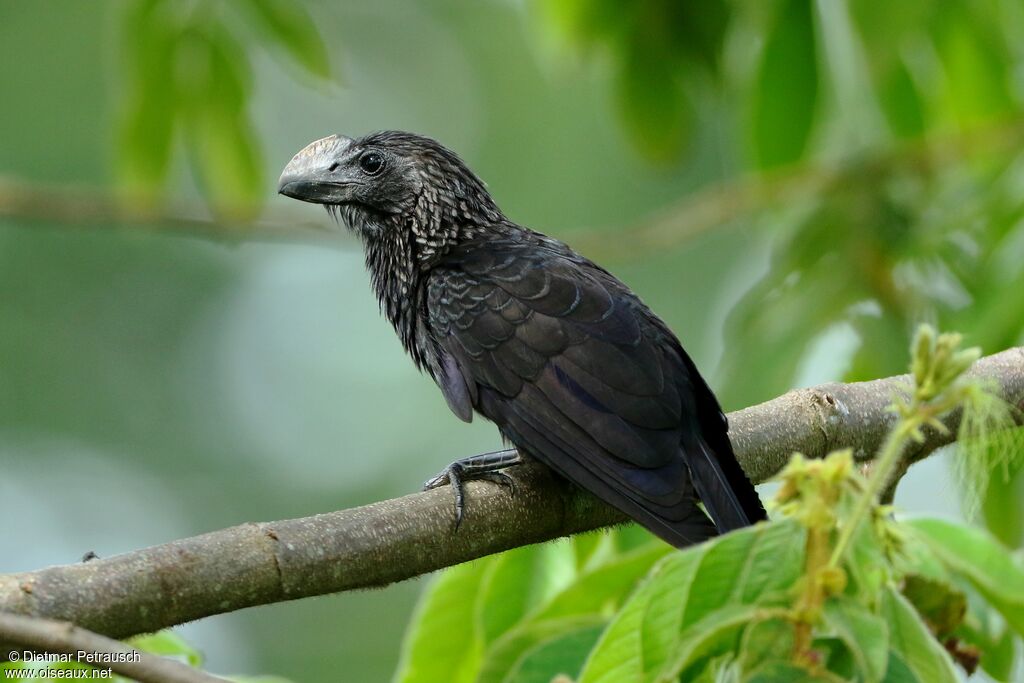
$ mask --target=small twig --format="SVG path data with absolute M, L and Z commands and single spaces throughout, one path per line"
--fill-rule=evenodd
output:
M 267 242 L 324 245 L 355 245 L 356 241 L 325 219 L 322 223 L 312 222 L 293 212 L 275 212 L 260 220 L 252 222 L 208 218 L 209 212 L 204 207 L 183 204 L 155 205 L 132 199 L 74 187 L 30 184 L 0 177 L 0 218 L 12 218 L 42 226 L 92 229 L 112 231 L 152 232 L 201 239 L 228 244 Z
M 0 643 L 17 646 L 29 652 L 37 654 L 48 653 L 69 655 L 72 660 L 101 669 L 109 669 L 120 675 L 133 679 L 141 683 L 222 683 L 224 679 L 218 678 L 171 659 L 142 652 L 123 643 L 86 630 L 67 622 L 0 612 Z
M 969 398 L 981 390 L 978 384 L 961 381 L 982 355 L 978 347 L 960 348 L 962 337 L 959 333 L 938 333 L 928 324 L 918 326 L 912 346 L 911 374 L 913 385 L 907 387 L 911 396 L 895 398 L 891 410 L 899 418 L 887 435 L 879 452 L 873 463 L 873 470 L 851 514 L 841 529 L 829 562 L 830 567 L 837 568 L 858 527 L 881 498 L 894 492 L 897 476 L 904 472 L 901 457 L 908 443 L 925 440 L 924 428 L 929 427 L 940 432 L 948 431 L 948 427 L 939 420 L 941 416 L 954 410 L 962 411 Z
M 879 495 L 879 503 L 883 505 L 890 505 L 894 502 L 897 489 L 904 476 L 909 472 L 910 468 L 913 463 L 910 459 L 903 457 L 898 462 L 891 473 L 889 483 Z M 873 463 L 868 463 L 868 472 L 864 472 L 865 476 L 870 476 L 870 468 Z
M 911 460 L 905 456 L 899 459 L 890 478 L 890 482 L 879 495 L 879 503 L 883 505 L 891 505 L 894 501 L 897 489 L 902 479 L 909 471 L 912 464 Z M 866 479 L 870 479 L 875 469 L 876 461 L 869 461 L 860 463 L 859 468 L 860 474 Z
M 828 564 L 834 567 L 838 566 L 842 556 L 857 530 L 859 524 L 879 502 L 879 496 L 884 493 L 891 484 L 894 471 L 900 461 L 901 454 L 909 437 L 904 423 L 899 423 L 895 429 L 889 433 L 878 456 L 873 462 L 873 471 L 864 493 L 860 496 L 852 513 L 840 531 L 839 537 L 834 547 Z

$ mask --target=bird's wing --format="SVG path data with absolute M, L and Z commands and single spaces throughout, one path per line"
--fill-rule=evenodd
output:
M 617 280 L 578 256 L 514 243 L 504 243 L 468 250 L 432 273 L 427 294 L 427 323 L 446 363 L 458 369 L 478 411 L 494 421 L 516 445 L 673 542 L 681 545 L 707 538 L 715 529 L 695 504 L 695 493 L 690 477 L 690 455 L 699 459 L 698 473 L 710 466 L 712 479 L 722 479 L 714 453 L 702 451 L 697 401 L 700 388 L 693 385 L 691 365 L 668 330 Z M 701 486 L 712 499 L 719 494 L 735 498 L 726 476 L 723 486 Z

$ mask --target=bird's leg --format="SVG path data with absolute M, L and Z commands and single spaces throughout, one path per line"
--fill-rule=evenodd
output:
M 475 479 L 489 481 L 508 487 L 514 494 L 515 488 L 514 481 L 511 477 L 500 470 L 521 463 L 523 459 L 515 448 L 475 455 L 453 462 L 441 472 L 424 483 L 423 489 L 427 490 L 450 484 L 454 492 L 455 518 L 455 528 L 458 529 L 462 521 L 464 508 L 464 482 Z

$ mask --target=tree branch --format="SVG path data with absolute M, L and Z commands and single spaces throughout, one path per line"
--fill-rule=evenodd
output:
M 113 637 L 126 637 L 241 608 L 322 594 L 384 585 L 504 550 L 626 521 L 621 514 L 535 465 L 516 468 L 516 495 L 486 482 L 469 482 L 466 519 L 455 534 L 451 491 L 446 487 L 352 509 L 279 522 L 252 523 L 88 563 L 0 576 L 0 610 L 66 620 Z M 794 391 L 765 403 L 730 414 L 731 435 L 738 458 L 755 483 L 773 476 L 796 450 L 818 458 L 837 448 L 850 447 L 861 462 L 874 456 L 894 417 L 886 410 L 894 394 L 909 383 L 908 375 L 854 384 L 830 384 Z M 968 374 L 989 379 L 1004 399 L 1024 411 L 1024 348 L 1015 348 L 979 360 Z M 910 457 L 917 460 L 954 440 L 960 415 L 946 416 L 949 433 L 929 432 Z
M 70 655 L 72 661 L 81 663 L 102 662 L 92 665 L 100 669 L 109 669 L 120 675 L 131 678 L 139 683 L 223 683 L 223 679 L 212 676 L 201 671 L 167 658 L 141 652 L 119 641 L 110 639 L 65 622 L 0 612 L 0 642 L 16 645 L 36 654 L 49 653 Z M 92 659 L 83 659 L 83 653 L 93 655 Z M 106 655 L 109 661 L 104 661 L 98 656 Z
M 312 223 L 294 212 L 272 212 L 268 217 L 255 222 L 225 219 L 211 220 L 205 208 L 178 203 L 160 207 L 148 202 L 65 185 L 40 185 L 14 181 L 0 177 L 0 219 L 7 217 L 44 226 L 135 232 L 147 232 L 194 238 L 227 244 L 258 242 L 277 243 L 358 245 L 345 231 L 333 229 L 329 223 Z

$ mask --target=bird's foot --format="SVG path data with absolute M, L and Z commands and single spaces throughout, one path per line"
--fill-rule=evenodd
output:
M 498 471 L 521 462 L 521 458 L 515 449 L 507 449 L 473 456 L 453 462 L 441 472 L 424 483 L 423 490 L 428 490 L 450 484 L 454 493 L 455 530 L 458 530 L 464 517 L 465 501 L 465 482 L 471 480 L 484 480 L 507 487 L 511 493 L 515 494 L 515 482 L 508 474 Z

